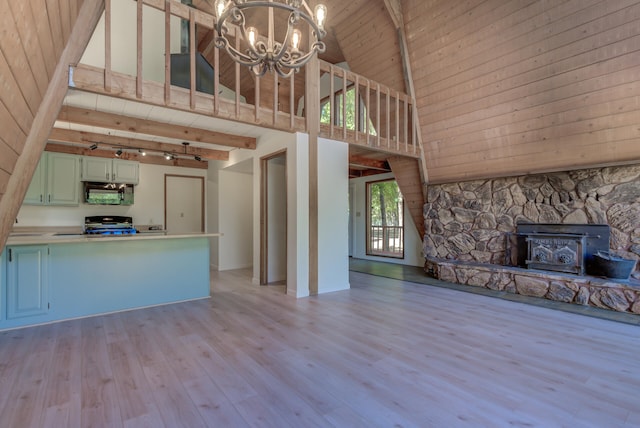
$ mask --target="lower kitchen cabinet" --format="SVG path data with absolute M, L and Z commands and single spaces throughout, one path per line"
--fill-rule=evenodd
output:
M 8 247 L 5 254 L 6 260 L 6 318 L 11 319 L 46 314 L 49 308 L 48 289 L 49 248 L 45 245 L 23 246 Z

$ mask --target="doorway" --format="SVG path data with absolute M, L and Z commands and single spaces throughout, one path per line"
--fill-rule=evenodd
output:
M 287 273 L 287 200 L 286 150 L 261 158 L 261 199 L 260 232 L 261 236 L 260 253 L 260 285 L 286 285 Z
M 175 234 L 193 233 L 204 232 L 204 177 L 200 177 L 165 174 L 165 228 L 168 233 Z

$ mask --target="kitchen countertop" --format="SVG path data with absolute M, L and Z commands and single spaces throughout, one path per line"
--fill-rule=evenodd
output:
M 176 239 L 210 237 L 218 237 L 224 235 L 221 233 L 201 233 L 179 234 L 167 234 L 163 231 L 150 231 L 129 235 L 90 235 L 61 232 L 16 232 L 9 235 L 6 246 L 27 245 L 69 244 L 74 243 L 103 242 L 121 241 L 124 242 L 128 241 L 151 240 Z

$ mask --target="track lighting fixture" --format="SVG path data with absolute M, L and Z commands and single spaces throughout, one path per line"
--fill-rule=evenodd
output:
M 194 158 L 196 161 L 200 161 L 202 160 L 200 156 L 196 155 L 195 154 Z
M 164 156 L 166 160 L 170 160 L 172 159 L 172 155 L 168 153 L 164 153 Z
M 115 154 L 116 157 L 120 157 L 122 155 L 123 151 L 120 149 L 118 149 Z
M 96 150 L 98 147 L 98 145 L 94 143 L 95 144 L 93 144 L 89 147 L 91 151 L 92 150 Z
M 138 149 L 138 153 L 139 152 L 141 156 L 146 156 L 146 151 L 142 150 L 143 149 Z

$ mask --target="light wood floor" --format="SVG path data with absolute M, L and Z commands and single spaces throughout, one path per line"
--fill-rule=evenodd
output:
M 0 333 L 0 427 L 120 427 L 243 427 L 336 427 L 409 426 L 431 427 L 482 426 L 599 427 L 640 426 L 640 327 L 461 292 L 355 273 L 351 273 L 351 290 L 298 300 L 284 296 L 282 287 L 252 287 L 248 271 L 214 273 L 213 299 L 122 313 Z

